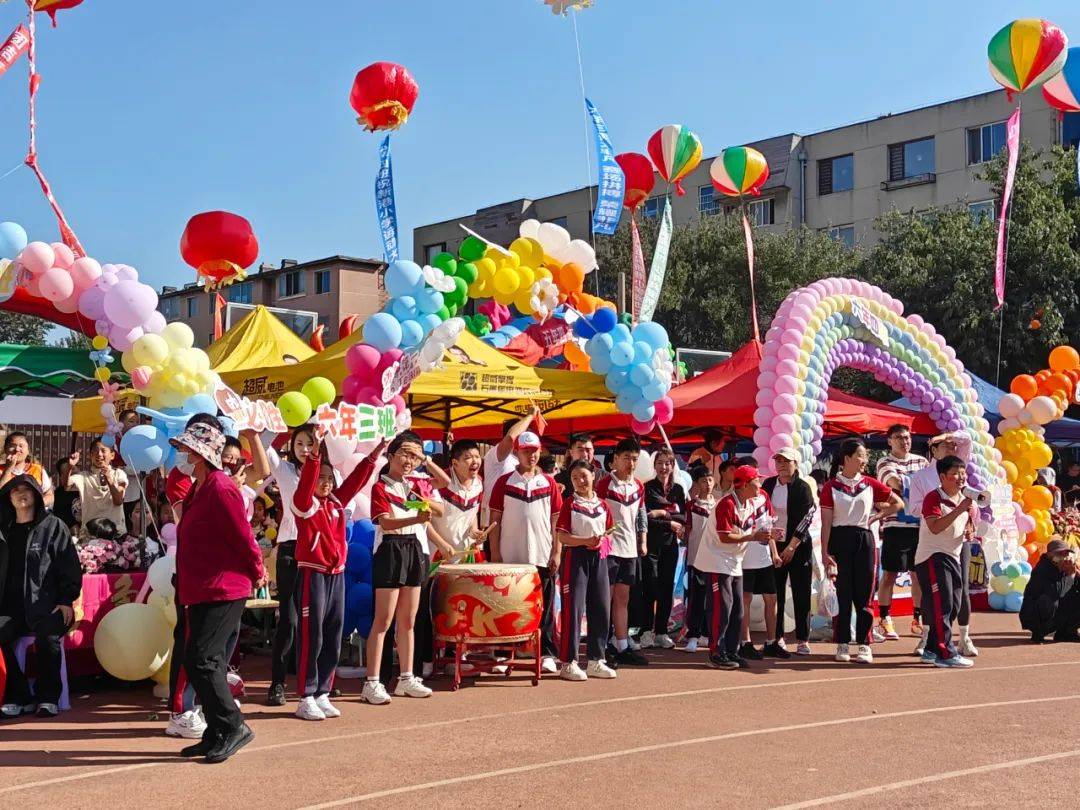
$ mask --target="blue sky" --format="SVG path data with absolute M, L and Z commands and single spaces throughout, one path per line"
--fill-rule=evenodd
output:
M 393 138 L 399 222 L 407 255 L 413 227 L 519 197 L 536 197 L 585 185 L 584 123 L 571 21 L 552 16 L 539 0 L 341 0 L 337 2 L 88 0 L 61 15 L 57 30 L 39 14 L 39 150 L 41 161 L 74 228 L 95 258 L 132 264 L 155 286 L 195 280 L 179 257 L 178 238 L 192 213 L 222 207 L 251 219 L 261 242 L 261 261 L 340 254 L 381 257 L 372 193 L 378 139 L 357 127 L 347 97 L 356 70 L 379 59 L 407 64 L 422 88 L 409 125 Z M 643 151 L 648 136 L 663 123 L 684 123 L 699 133 L 708 156 L 728 146 L 789 131 L 808 132 L 995 88 L 984 63 L 986 42 L 997 29 L 1017 16 L 1043 15 L 1080 39 L 1080 6 L 1060 0 L 1023 4 L 984 0 L 978 3 L 774 2 L 767 18 L 758 14 L 763 5 L 702 0 L 600 0 L 578 18 L 588 93 L 605 115 L 618 151 Z M 18 220 L 35 238 L 56 239 L 55 222 L 30 171 L 23 168 L 0 182 L 0 219 Z M 26 155 L 24 60 L 0 79 L 0 175 Z M 21 1 L 0 5 L 1 38 L 22 19 Z

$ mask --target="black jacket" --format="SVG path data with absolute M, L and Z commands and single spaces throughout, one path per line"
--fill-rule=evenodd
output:
M 685 512 L 686 496 L 681 485 L 673 481 L 666 494 L 659 478 L 654 478 L 644 485 L 645 510 L 650 513 L 654 510 L 663 509 L 668 513 L 668 517 L 660 519 L 649 516 L 647 522 L 647 543 L 650 554 L 655 553 L 661 547 L 678 543 L 678 539 L 671 527 L 672 520 L 685 525 L 686 519 Z
M 778 544 L 778 551 L 783 551 L 794 536 L 799 538 L 800 543 L 793 556 L 790 565 L 809 565 L 812 557 L 812 544 L 810 534 L 810 525 L 817 507 L 813 495 L 810 484 L 796 474 L 788 484 L 787 521 L 784 540 Z M 762 487 L 771 499 L 779 479 L 773 476 L 764 481 Z
M 1080 583 L 1075 575 L 1066 575 L 1055 566 L 1048 556 L 1042 556 L 1034 567 L 1024 591 L 1024 598 L 1019 615 L 1021 626 L 1026 629 L 1042 631 L 1043 617 L 1039 614 L 1038 600 L 1045 595 L 1056 605 L 1066 594 Z
M 6 585 L 8 566 L 8 546 L 2 535 L 15 523 L 15 512 L 10 500 L 10 492 L 17 484 L 31 485 L 36 497 L 36 511 L 27 540 L 24 593 L 26 622 L 32 627 L 39 621 L 47 617 L 60 605 L 71 607 L 81 594 L 82 572 L 76 547 L 67 528 L 60 519 L 46 511 L 40 486 L 32 476 L 21 475 L 14 478 L 0 490 L 0 602 Z

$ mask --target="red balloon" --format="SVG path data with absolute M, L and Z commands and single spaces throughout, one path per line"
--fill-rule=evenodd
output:
M 259 246 L 250 222 L 242 216 L 222 211 L 213 211 L 197 214 L 190 219 L 181 237 L 180 250 L 184 261 L 197 270 L 199 274 L 214 284 L 243 275 L 243 269 L 253 264 L 258 257 Z
M 81 4 L 84 0 L 35 0 L 33 7 L 35 11 L 45 12 L 50 16 L 53 27 L 56 27 L 56 15 L 58 11 L 73 8 Z
M 355 77 L 350 97 L 350 104 L 359 116 L 358 121 L 369 131 L 396 129 L 405 124 L 417 100 L 419 88 L 409 71 L 403 66 L 388 62 L 377 62 L 359 71 Z
M 655 185 L 655 178 L 653 165 L 648 157 L 639 153 L 628 152 L 616 155 L 615 159 L 623 170 L 626 181 L 626 187 L 624 201 L 624 206 L 633 211 L 647 200 Z

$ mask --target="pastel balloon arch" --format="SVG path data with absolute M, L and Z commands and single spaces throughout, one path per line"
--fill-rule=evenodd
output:
M 970 376 L 946 340 L 918 315 L 903 316 L 903 304 L 879 288 L 862 281 L 830 277 L 790 293 L 780 307 L 767 334 L 764 355 L 759 374 L 755 416 L 755 458 L 761 467 L 773 470 L 772 455 L 783 447 L 794 447 L 800 456 L 800 469 L 807 473 L 821 450 L 828 384 L 835 370 L 843 366 L 872 373 L 875 379 L 891 386 L 927 413 L 942 431 L 966 430 L 973 441 L 968 470 L 970 484 L 978 489 L 1006 481 L 1000 452 L 996 449 Z

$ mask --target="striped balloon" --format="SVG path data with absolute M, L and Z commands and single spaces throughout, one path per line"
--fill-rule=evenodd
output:
M 1048 104 L 1064 113 L 1071 113 L 1080 112 L 1080 46 L 1068 49 L 1067 57 L 1063 70 L 1057 75 L 1048 80 L 1042 87 L 1042 93 Z
M 769 177 L 769 168 L 765 157 L 758 151 L 749 147 L 734 147 L 722 151 L 712 164 L 710 174 L 714 187 L 726 196 L 740 196 L 747 194 L 758 197 L 761 188 Z
M 1007 90 L 1010 95 L 1041 84 L 1058 74 L 1064 66 L 1067 52 L 1067 37 L 1061 29 L 1049 21 L 1030 18 L 1014 21 L 1000 30 L 991 40 L 988 46 L 989 69 L 993 78 Z
M 649 154 L 659 174 L 668 182 L 674 184 L 677 194 L 682 197 L 685 193 L 680 181 L 699 165 L 702 155 L 702 146 L 698 137 L 686 127 L 681 125 L 667 125 L 658 130 L 650 139 L 647 146 Z

